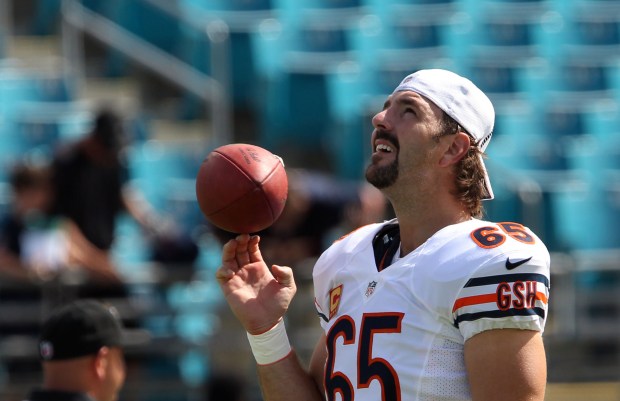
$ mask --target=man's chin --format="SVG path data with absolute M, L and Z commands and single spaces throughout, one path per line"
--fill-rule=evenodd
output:
M 398 170 L 392 165 L 385 167 L 380 167 L 375 164 L 370 164 L 367 168 L 365 173 L 365 177 L 368 183 L 369 183 L 378 189 L 382 189 L 387 188 L 391 186 L 395 183 L 398 176 Z

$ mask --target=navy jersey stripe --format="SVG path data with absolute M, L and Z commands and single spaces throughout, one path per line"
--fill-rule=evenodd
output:
M 318 316 L 326 322 L 329 322 L 329 320 L 326 315 L 322 313 L 317 310 L 317 312 Z
M 545 317 L 545 312 L 542 308 L 536 307 L 535 308 L 521 309 L 509 309 L 505 311 L 496 310 L 483 312 L 471 313 L 466 313 L 458 316 L 453 324 L 458 327 L 461 322 L 466 321 L 474 321 L 483 318 L 498 318 L 514 316 L 524 316 L 537 315 L 544 319 Z
M 544 284 L 548 289 L 549 285 L 549 281 L 547 277 L 543 274 L 531 273 L 521 273 L 517 274 L 507 274 L 492 276 L 472 278 L 466 283 L 465 287 L 471 287 L 488 285 L 493 284 L 498 284 L 504 282 L 529 281 L 536 281 Z

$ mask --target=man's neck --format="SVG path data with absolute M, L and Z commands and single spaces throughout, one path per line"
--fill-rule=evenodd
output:
M 471 215 L 457 202 L 442 202 L 438 201 L 423 207 L 412 207 L 409 205 L 400 209 L 395 204 L 394 209 L 400 225 L 401 249 L 401 256 L 408 254 L 420 246 L 442 228 L 471 219 Z

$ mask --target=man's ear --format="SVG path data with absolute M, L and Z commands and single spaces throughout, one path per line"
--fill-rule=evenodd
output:
M 100 348 L 95 357 L 93 363 L 94 372 L 99 379 L 103 379 L 105 377 L 107 370 L 107 366 L 109 362 L 110 349 L 107 347 Z
M 441 167 L 447 167 L 455 164 L 459 162 L 467 153 L 469 149 L 471 144 L 471 140 L 469 136 L 465 133 L 459 131 L 454 135 L 444 137 L 450 139 L 449 147 L 447 148 L 439 162 Z

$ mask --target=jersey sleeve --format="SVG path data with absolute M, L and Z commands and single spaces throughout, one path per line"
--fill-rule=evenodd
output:
M 314 285 L 314 304 L 316 312 L 319 318 L 320 324 L 324 330 L 329 320 L 330 311 L 330 297 L 326 296 L 325 294 L 329 293 L 328 284 L 326 278 L 327 274 L 326 267 L 329 257 L 327 252 L 324 252 L 315 264 L 313 273 Z
M 324 251 L 315 264 L 313 269 L 314 305 L 322 327 L 326 329 L 334 316 L 338 314 L 341 299 L 344 287 L 351 288 L 350 279 L 355 280 L 350 271 L 351 259 L 365 249 L 370 257 L 366 260 L 374 266 L 374 260 L 372 256 L 372 239 L 382 224 L 371 224 L 360 228 L 334 242 L 328 249 Z
M 548 303 L 550 284 L 550 261 L 548 252 L 542 243 L 537 244 L 528 244 L 491 250 L 495 255 L 477 268 L 459 291 L 452 309 L 453 322 L 466 340 L 483 331 L 497 329 L 519 329 L 543 332 L 548 311 Z
M 325 330 L 331 318 L 337 313 L 343 286 L 342 279 L 339 275 L 339 271 L 345 266 L 345 262 L 350 251 L 350 236 L 347 237 L 334 243 L 326 250 L 322 254 L 316 262 L 313 271 L 314 305 L 322 327 Z

